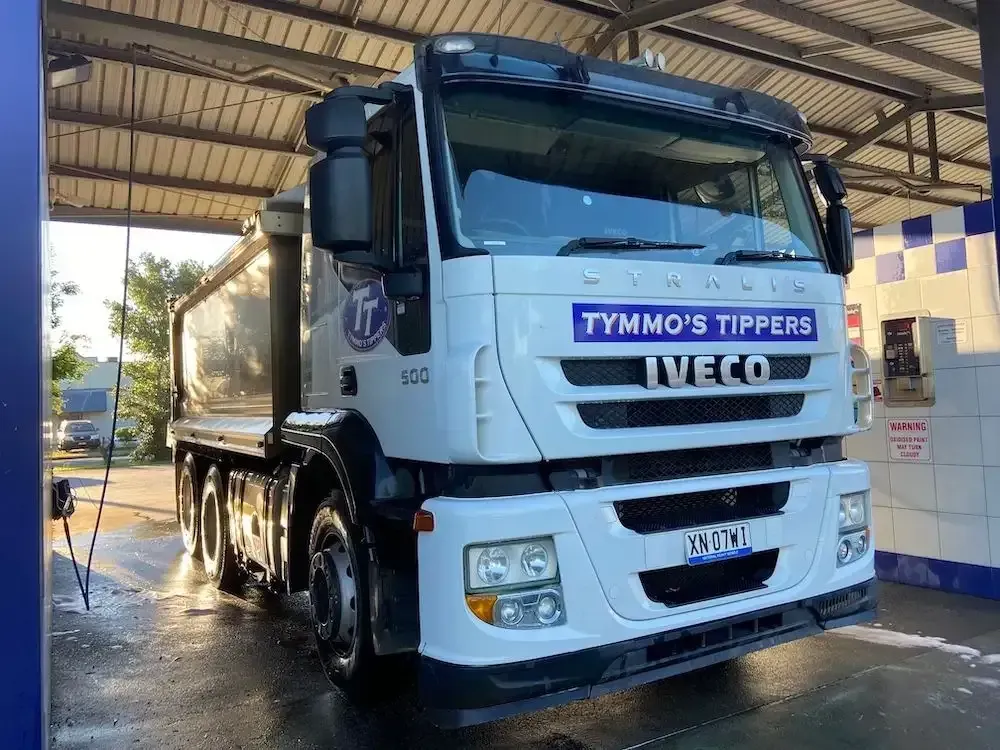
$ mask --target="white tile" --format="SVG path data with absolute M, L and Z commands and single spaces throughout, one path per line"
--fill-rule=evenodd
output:
M 969 295 L 969 279 L 967 270 L 962 270 L 941 274 L 928 278 L 920 279 L 922 307 L 927 310 L 932 317 L 937 317 L 953 319 L 958 318 L 966 318 L 971 317 Z
M 961 368 L 959 369 L 937 369 L 934 374 L 934 384 L 935 402 L 931 409 L 931 416 L 979 416 L 979 400 L 977 382 L 977 368 Z
M 1000 467 L 985 466 L 984 471 L 985 489 L 986 497 L 987 515 L 993 517 L 1000 518 Z
M 901 406 L 886 406 L 886 414 L 887 418 L 894 419 L 927 418 L 931 416 L 931 407 L 927 406 L 921 406 L 903 407 Z
M 926 280 L 920 279 L 877 285 L 876 290 L 877 307 L 880 319 L 917 311 L 922 309 L 921 294 L 921 283 Z M 963 294 L 968 294 L 966 290 Z
M 983 466 L 983 447 L 981 443 L 979 417 L 931 417 L 931 429 L 932 455 L 935 462 L 943 464 L 965 466 Z
M 986 499 L 983 466 L 954 466 L 935 463 L 934 470 L 938 512 L 944 512 L 982 516 L 986 516 Z
M 898 508 L 933 511 L 937 510 L 936 491 L 934 476 L 934 466 L 930 464 L 904 463 L 894 462 L 889 464 L 889 472 L 891 495 L 891 504 L 893 508 Z
M 984 566 L 990 566 L 990 543 L 987 523 L 983 516 L 962 515 L 946 513 L 938 513 L 941 559 Z
M 975 368 L 977 383 L 979 410 L 980 416 L 1000 416 L 1000 365 L 996 366 L 979 367 Z
M 874 529 L 874 538 L 875 548 L 880 551 L 895 552 L 895 545 L 893 529 L 892 514 L 891 509 L 883 507 L 873 507 L 872 521 Z
M 1000 365 L 1000 316 L 987 316 L 972 319 L 972 340 L 976 364 L 981 366 Z M 936 353 L 935 355 L 935 364 L 937 364 Z
M 932 334 L 930 343 L 934 370 L 970 367 L 976 366 L 977 362 L 974 352 L 974 334 L 972 320 L 966 318 L 954 320 L 938 320 L 932 327 Z M 957 331 L 964 330 L 964 336 L 960 337 L 956 341 L 938 340 L 936 328 L 937 323 L 948 324 Z
M 981 429 L 982 464 L 985 466 L 1000 466 L 1000 417 L 980 417 Z
M 873 375 L 882 375 L 882 347 L 880 339 L 880 332 L 876 329 L 863 329 L 863 340 L 864 348 L 871 360 Z
M 934 558 L 940 558 L 940 549 L 937 513 L 933 512 L 892 508 L 894 535 L 894 542 L 897 552 L 905 554 Z
M 995 238 L 994 233 L 990 232 L 966 237 L 966 245 L 967 261 L 969 269 L 987 266 L 997 267 L 997 262 Z
M 855 266 L 849 277 L 849 286 L 851 290 L 858 288 L 873 288 L 876 284 L 876 268 L 874 256 L 869 258 L 860 258 L 855 261 Z
M 935 249 L 933 245 L 910 248 L 904 251 L 905 274 L 907 279 L 923 278 L 933 276 L 937 273 L 935 254 Z
M 873 327 L 877 325 L 878 316 L 877 315 L 875 291 L 875 286 L 865 286 L 855 283 L 854 277 L 852 272 L 852 280 L 851 287 L 845 290 L 845 299 L 847 304 L 857 304 L 861 305 L 862 310 L 863 327 Z
M 850 436 L 846 439 L 846 450 L 848 456 L 866 461 L 877 461 L 886 462 L 888 458 L 888 451 L 886 439 L 886 420 L 875 419 L 870 430 Z
M 873 233 L 874 241 L 874 249 L 875 255 L 881 255 L 900 251 L 904 249 L 901 221 L 881 226 L 875 228 Z
M 1000 518 L 990 518 L 988 521 L 988 528 L 991 557 L 991 565 L 996 568 L 1000 568 Z
M 937 243 L 960 238 L 965 236 L 965 228 L 964 211 L 961 207 L 931 213 L 933 241 Z
M 970 314 L 974 317 L 1000 315 L 1000 282 L 998 282 L 997 268 L 995 265 L 977 268 L 971 268 L 967 271 L 969 283 L 969 292 Z
M 890 477 L 889 470 L 889 464 L 884 462 L 869 461 L 867 464 L 870 472 L 871 490 L 871 499 L 873 506 L 887 507 L 891 507 Z

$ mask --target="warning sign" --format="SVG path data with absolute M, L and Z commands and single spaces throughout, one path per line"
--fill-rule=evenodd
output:
M 889 456 L 890 460 L 916 462 L 931 462 L 931 446 L 929 420 L 925 419 L 887 419 Z
M 863 346 L 863 329 L 861 304 L 849 304 L 847 307 L 847 325 L 848 335 L 850 342 L 858 346 Z

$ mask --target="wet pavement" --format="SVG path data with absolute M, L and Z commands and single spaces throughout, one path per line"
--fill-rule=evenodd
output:
M 93 611 L 85 614 L 62 543 L 53 558 L 52 673 L 51 735 L 54 748 L 142 748 L 310 750 L 324 748 L 503 748 L 701 750 L 720 748 L 887 748 L 979 749 L 1000 747 L 1000 603 L 887 584 L 880 586 L 881 614 L 876 627 L 858 627 L 789 644 L 674 679 L 591 701 L 458 731 L 442 732 L 425 721 L 415 703 L 413 681 L 405 661 L 396 671 L 396 697 L 371 709 L 352 708 L 325 680 L 312 649 L 304 597 L 278 597 L 252 588 L 240 597 L 217 593 L 183 552 L 173 521 L 144 520 L 100 538 L 91 582 Z M 73 540 L 79 550 L 85 540 L 82 534 Z

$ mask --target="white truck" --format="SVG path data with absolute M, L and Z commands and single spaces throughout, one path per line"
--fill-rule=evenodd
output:
M 416 44 L 414 64 L 389 84 L 341 87 L 307 111 L 306 138 L 317 151 L 306 185 L 264 202 L 242 238 L 192 293 L 172 306 L 173 446 L 184 545 L 219 587 L 237 586 L 250 575 L 282 592 L 308 591 L 318 653 L 328 678 L 355 697 L 371 696 L 392 681 L 381 668 L 390 654 L 415 653 L 420 699 L 439 725 L 460 726 L 599 695 L 873 617 L 875 602 L 869 475 L 865 464 L 844 458 L 843 439 L 871 425 L 873 404 L 869 359 L 846 336 L 844 280 L 854 263 L 843 181 L 825 159 L 810 155 L 807 122 L 793 107 L 763 95 L 671 76 L 647 67 L 582 57 L 559 46 L 493 36 L 449 34 Z

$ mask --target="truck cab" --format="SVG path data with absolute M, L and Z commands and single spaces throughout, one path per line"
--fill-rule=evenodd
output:
M 769 97 L 679 78 L 649 68 L 582 57 L 555 45 L 484 35 L 448 35 L 417 44 L 413 66 L 380 88 L 343 86 L 307 112 L 306 139 L 317 151 L 306 187 L 265 203 L 245 238 L 193 294 L 174 305 L 174 443 L 180 517 L 189 552 L 202 552 L 211 579 L 231 583 L 252 572 L 285 591 L 309 590 L 318 649 L 328 676 L 351 693 L 378 689 L 381 657 L 407 651 L 418 652 L 421 698 L 443 725 L 470 724 L 637 684 L 874 616 L 874 570 L 868 468 L 844 457 L 843 439 L 871 425 L 873 401 L 868 356 L 847 342 L 843 284 L 854 263 L 843 182 L 824 158 L 812 155 L 806 121 L 793 107 Z

